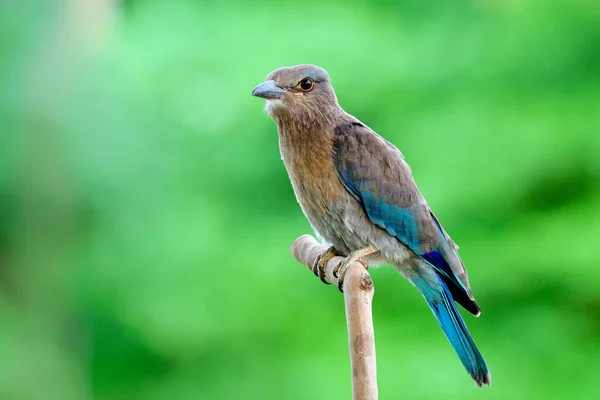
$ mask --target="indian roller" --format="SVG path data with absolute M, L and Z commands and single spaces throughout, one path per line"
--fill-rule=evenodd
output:
M 473 296 L 465 267 L 457 252 L 458 248 L 444 229 L 417 188 L 409 166 L 398 149 L 356 118 L 343 110 L 340 106 L 326 70 L 313 65 L 299 65 L 275 70 L 253 90 L 252 95 L 266 99 L 265 110 L 277 125 L 280 152 L 298 202 L 316 234 L 331 247 L 316 259 L 313 271 L 326 283 L 322 267 L 336 254 L 348 257 L 335 268 L 342 291 L 344 271 L 350 263 L 358 259 L 368 266 L 390 264 L 420 291 L 453 348 L 477 386 L 490 385 L 491 375 L 483 358 L 475 344 L 455 303 L 459 304 L 476 317 L 480 315 L 480 308 Z

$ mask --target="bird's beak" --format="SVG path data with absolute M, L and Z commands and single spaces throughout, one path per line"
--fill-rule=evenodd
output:
M 279 99 L 283 98 L 288 91 L 276 85 L 275 81 L 270 80 L 262 83 L 255 87 L 252 92 L 252 96 L 260 97 L 268 100 Z

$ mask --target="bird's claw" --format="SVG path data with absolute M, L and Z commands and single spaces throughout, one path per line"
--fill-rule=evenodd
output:
M 363 257 L 371 254 L 379 250 L 372 246 L 367 247 L 353 252 L 347 257 L 335 266 L 332 272 L 333 272 L 334 277 L 338 279 L 338 287 L 339 291 L 343 293 L 343 287 L 345 275 L 348 268 L 351 264 L 355 262 L 359 262 L 363 265 L 365 269 L 369 269 L 368 268 L 367 264 L 363 258 Z
M 338 288 L 340 292 L 344 293 L 343 287 L 344 283 L 345 276 L 348 268 L 352 263 L 357 262 L 361 263 L 365 269 L 368 269 L 367 265 L 362 257 L 352 258 L 354 257 L 348 257 L 338 263 L 334 268 L 333 274 L 338 280 Z
M 332 272 L 334 277 L 338 279 L 338 287 L 339 291 L 343 293 L 343 282 L 346 270 L 347 270 L 349 264 L 348 263 L 348 258 L 347 258 L 339 262 L 334 268 Z
M 311 269 L 315 275 L 319 277 L 324 284 L 331 284 L 326 279 L 325 272 L 324 268 L 329 261 L 334 257 L 340 255 L 335 248 L 332 246 L 326 250 L 319 254 L 315 260 Z

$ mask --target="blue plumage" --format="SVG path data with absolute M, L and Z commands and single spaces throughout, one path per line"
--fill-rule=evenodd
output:
M 420 290 L 435 316 L 444 333 L 459 357 L 465 368 L 479 386 L 485 384 L 489 384 L 490 378 L 487 366 L 475 344 L 462 318 L 455 305 L 451 294 L 443 279 L 438 279 L 438 288 L 432 288 L 428 283 L 421 279 L 416 279 L 412 283 Z
M 365 209 L 371 221 L 383 228 L 391 235 L 396 237 L 404 244 L 413 250 L 419 249 L 419 241 L 416 221 L 414 212 L 411 208 L 403 207 L 386 202 L 375 198 L 372 192 L 368 190 L 360 191 L 348 175 L 340 173 L 340 178 L 344 183 L 345 187 L 359 200 Z

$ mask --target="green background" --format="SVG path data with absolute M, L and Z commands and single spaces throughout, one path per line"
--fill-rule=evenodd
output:
M 600 6 L 597 0 L 555 0 L 263 2 L 63 0 L 3 0 L 0 11 L 0 399 L 148 399 L 350 399 L 350 372 L 342 297 L 332 286 L 325 286 L 292 258 L 288 247 L 297 236 L 312 232 L 297 204 L 278 152 L 276 127 L 263 111 L 264 101 L 249 94 L 273 68 L 302 63 L 318 64 L 329 71 L 341 105 L 403 150 L 423 194 L 461 250 L 475 294 L 483 310 L 481 318 L 465 318 L 493 374 L 493 387 L 478 390 L 465 372 L 420 295 L 389 266 L 371 271 L 376 287 L 374 309 L 380 399 L 594 399 L 600 394 Z

